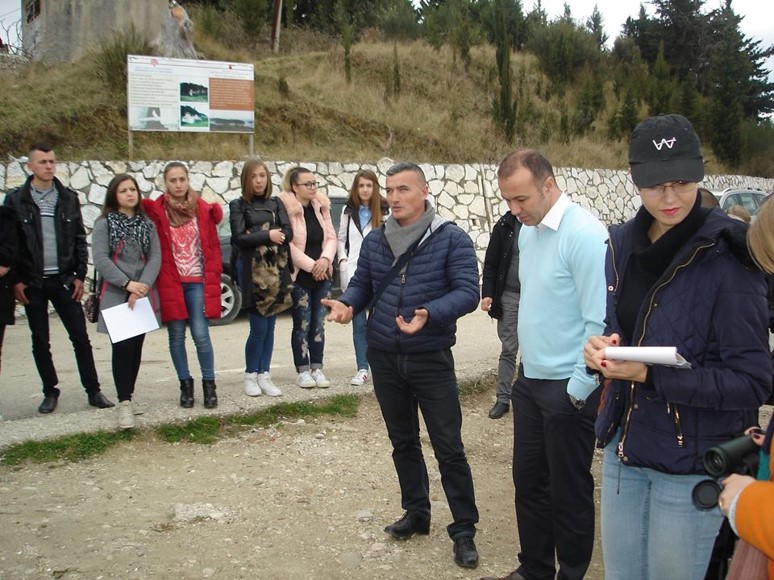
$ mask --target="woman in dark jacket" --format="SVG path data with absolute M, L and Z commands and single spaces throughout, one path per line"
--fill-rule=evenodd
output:
M 232 237 L 232 261 L 235 257 L 237 276 L 245 305 L 249 313 L 250 331 L 245 347 L 246 368 L 244 377 L 245 393 L 249 396 L 281 396 L 281 391 L 271 380 L 270 369 L 273 350 L 276 315 L 292 306 L 288 245 L 292 238 L 292 232 L 284 205 L 272 196 L 272 185 L 269 171 L 265 163 L 256 159 L 246 161 L 241 174 L 242 197 L 230 202 L 230 221 Z
M 13 267 L 18 248 L 17 226 L 14 209 L 0 205 L 0 358 L 2 351 L 2 347 L 6 325 L 15 325 L 15 309 Z
M 587 365 L 606 378 L 595 429 L 600 447 L 604 447 L 602 497 L 602 539 L 606 579 L 703 579 L 722 518 L 720 509 L 701 510 L 692 503 L 692 489 L 707 476 L 701 459 L 707 448 L 741 435 L 772 387 L 768 347 L 766 291 L 763 276 L 754 266 L 745 246 L 745 226 L 725 216 L 719 209 L 701 209 L 697 183 L 705 175 L 699 141 L 688 119 L 675 114 L 646 119 L 632 133 L 629 157 L 632 179 L 640 194 L 643 205 L 632 220 L 611 229 L 606 269 L 608 293 L 605 336 L 591 337 L 584 350 Z M 687 368 L 614 359 L 607 346 L 672 346 L 691 366 Z

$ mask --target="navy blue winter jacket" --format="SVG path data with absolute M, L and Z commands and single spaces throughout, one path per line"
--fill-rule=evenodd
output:
M 757 408 L 768 398 L 772 385 L 772 371 L 768 349 L 766 286 L 763 275 L 752 263 L 745 244 L 745 227 L 714 209 L 699 230 L 680 250 L 663 275 L 648 292 L 639 311 L 632 341 L 633 346 L 673 346 L 692 365 L 690 370 L 657 365 L 650 366 L 647 383 L 616 380 L 608 382 L 603 390 L 596 426 L 599 448 L 612 440 L 619 427 L 622 433 L 617 450 L 620 460 L 626 465 L 650 468 L 670 474 L 703 474 L 702 454 L 710 447 L 739 435 L 757 416 Z M 607 316 L 605 335 L 621 331 L 616 315 L 616 305 L 631 249 L 634 219 L 624 224 L 610 228 L 610 242 L 606 261 L 607 291 Z
M 414 353 L 436 351 L 451 347 L 456 343 L 456 319 L 475 310 L 479 302 L 478 269 L 473 243 L 467 234 L 452 222 L 436 216 L 403 272 L 393 278 L 371 310 L 367 328 L 368 347 L 389 352 Z M 356 313 L 368 307 L 381 281 L 391 269 L 396 258 L 387 244 L 383 226 L 367 235 L 362 245 L 356 271 L 340 301 L 353 307 Z M 413 318 L 415 309 L 425 308 L 429 314 L 427 324 L 416 334 L 410 335 L 399 332 L 395 319 L 400 314 L 408 321 Z

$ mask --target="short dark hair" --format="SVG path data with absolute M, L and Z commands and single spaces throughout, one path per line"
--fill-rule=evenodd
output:
M 29 155 L 35 151 L 40 151 L 46 153 L 51 152 L 53 149 L 49 144 L 41 142 L 36 142 L 31 144 L 29 148 L 28 153 Z
M 426 176 L 421 168 L 417 164 L 409 162 L 398 162 L 389 168 L 386 172 L 386 176 L 389 177 L 407 171 L 415 173 L 420 179 L 423 186 L 427 184 Z
M 528 169 L 532 175 L 535 183 L 538 187 L 549 177 L 555 178 L 552 165 L 548 159 L 539 151 L 532 149 L 523 148 L 515 151 L 506 156 L 502 161 L 499 166 L 497 174 L 498 179 L 508 178 L 520 168 L 524 167 Z

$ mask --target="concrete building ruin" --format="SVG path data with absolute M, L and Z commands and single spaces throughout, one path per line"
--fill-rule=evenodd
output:
M 25 54 L 30 55 L 33 60 L 51 63 L 74 61 L 84 56 L 88 50 L 116 32 L 126 31 L 131 24 L 151 41 L 157 38 L 161 31 L 162 21 L 169 8 L 167 0 L 20 0 L 22 7 L 22 42 Z

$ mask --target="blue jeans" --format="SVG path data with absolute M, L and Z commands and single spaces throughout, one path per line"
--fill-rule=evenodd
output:
M 293 322 L 291 344 L 295 367 L 298 372 L 322 368 L 325 341 L 324 330 L 324 322 L 327 311 L 319 301 L 330 296 L 331 280 L 326 280 L 320 287 L 313 289 L 305 288 L 299 284 L 295 285 L 292 292 L 293 306 L 291 310 Z
M 274 339 L 276 316 L 266 317 L 250 310 L 249 315 L 250 332 L 245 347 L 246 372 L 252 373 L 256 372 L 260 373 L 269 372 L 270 368 L 274 344 Z
M 393 450 L 392 455 L 400 486 L 402 508 L 429 520 L 431 513 L 428 472 L 422 450 L 418 409 L 421 410 L 441 476 L 441 481 L 453 519 L 446 529 L 451 538 L 475 535 L 479 514 L 476 506 L 472 474 L 467 460 L 461 435 L 462 417 L 457 383 L 451 349 L 411 354 L 406 354 L 368 349 L 368 359 L 371 365 L 375 394 L 379 403 Z
M 646 468 L 629 467 L 619 462 L 615 452 L 618 441 L 618 436 L 605 447 L 603 459 L 601 521 L 605 579 L 610 580 L 666 579 L 703 580 L 716 537 L 724 517 L 719 509 L 701 510 L 693 506 L 691 493 L 696 483 L 708 477 L 700 475 L 673 475 Z
M 369 366 L 366 356 L 367 347 L 366 336 L 367 314 L 365 309 L 353 317 L 352 321 L 353 335 L 353 340 L 355 352 L 357 369 L 368 370 Z
M 189 369 L 185 342 L 186 336 L 186 325 L 190 326 L 192 336 L 195 346 L 203 380 L 214 380 L 214 352 L 209 333 L 209 324 L 204 314 L 204 287 L 202 283 L 182 283 L 183 291 L 186 308 L 189 316 L 187 320 L 181 320 L 171 321 L 167 323 L 170 354 L 179 380 L 186 380 L 192 378 Z

